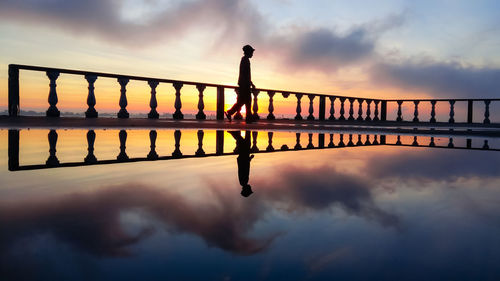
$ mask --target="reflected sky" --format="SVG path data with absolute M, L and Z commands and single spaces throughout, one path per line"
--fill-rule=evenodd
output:
M 296 132 L 273 132 L 271 142 L 268 132 L 253 132 L 249 181 L 254 193 L 247 198 L 242 197 L 238 169 L 236 142 L 230 133 L 224 132 L 224 152 L 230 155 L 16 171 L 8 171 L 8 132 L 3 129 L 0 134 L 0 274 L 3 280 L 155 280 L 162 279 L 185 280 L 448 280 L 498 280 L 500 256 L 498 237 L 500 233 L 500 153 L 493 151 L 382 145 L 365 145 L 337 148 L 341 137 L 337 133 L 332 136 L 334 148 L 328 148 L 329 134 L 325 134 L 324 149 L 292 151 L 297 142 Z M 19 142 L 19 166 L 45 165 L 49 155 L 49 130 L 21 130 Z M 60 163 L 83 162 L 88 151 L 86 130 L 57 130 L 57 156 Z M 96 130 L 95 153 L 98 160 L 115 160 L 121 152 L 119 130 Z M 128 130 L 125 153 L 131 158 L 145 157 L 152 149 L 148 130 Z M 159 157 L 173 154 L 176 150 L 175 131 L 158 130 L 155 147 Z M 198 130 L 182 130 L 178 147 L 184 156 L 194 155 L 200 147 Z M 202 145 L 205 155 L 216 154 L 216 131 L 205 130 Z M 318 134 L 301 133 L 301 146 L 322 147 L 322 141 Z M 435 137 L 436 145 L 448 146 L 449 137 Z M 465 146 L 466 139 L 454 138 L 455 147 Z M 472 139 L 473 147 L 482 147 L 484 139 Z M 402 136 L 401 143 L 412 144 L 413 136 Z M 395 143 L 397 136 L 386 136 L 387 143 Z M 421 136 L 418 142 L 428 144 L 430 137 Z M 491 139 L 488 144 L 492 149 L 498 141 Z M 277 152 L 285 144 L 290 151 Z M 358 143 L 358 135 L 354 134 L 353 143 Z M 364 145 L 367 139 L 364 134 L 360 140 Z M 347 145 L 349 138 L 346 133 L 343 140 Z

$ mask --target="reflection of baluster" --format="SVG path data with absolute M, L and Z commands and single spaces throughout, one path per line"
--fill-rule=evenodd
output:
M 268 145 L 266 149 L 266 151 L 274 151 L 274 148 L 272 144 L 273 132 L 268 132 Z
M 203 100 L 204 95 L 203 93 L 206 87 L 206 86 L 201 84 L 197 84 L 196 87 L 197 88 L 199 92 L 198 107 L 198 112 L 196 115 L 196 119 L 203 120 L 207 119 L 206 118 L 206 114 L 204 112 L 204 98 Z
M 85 113 L 86 118 L 96 118 L 98 117 L 98 113 L 95 108 L 96 102 L 95 94 L 94 91 L 95 89 L 94 84 L 97 78 L 97 76 L 88 74 L 84 76 L 88 83 L 88 91 L 87 102 L 88 108 L 86 112 Z
M 472 146 L 472 139 L 468 138 L 466 140 L 466 147 L 470 149 Z
M 400 122 L 403 121 L 402 114 L 402 108 L 401 108 L 403 101 L 399 100 L 401 101 L 397 101 L 398 106 L 397 117 L 396 121 Z
M 374 139 L 372 143 L 374 145 L 378 145 L 379 144 L 378 139 L 378 135 L 374 135 Z
M 50 106 L 46 112 L 46 116 L 49 117 L 59 117 L 60 113 L 56 106 L 58 102 L 58 98 L 56 88 L 56 81 L 59 76 L 59 72 L 55 71 L 47 71 L 46 74 L 48 77 L 50 81 L 49 85 L 50 89 L 49 91 L 48 102 Z
M 9 171 L 14 171 L 18 169 L 19 167 L 19 130 L 17 130 L 9 129 L 8 134 L 8 167 Z
M 344 139 L 343 141 L 344 136 L 345 135 L 341 134 L 339 136 L 340 139 L 339 140 L 338 146 L 340 147 L 344 147 L 345 146 Z
M 312 139 L 313 135 L 314 134 L 310 133 L 308 135 L 308 143 L 307 147 L 308 149 L 313 148 L 314 148 L 314 146 L 312 142 Z
M 294 147 L 294 149 L 299 150 L 297 149 L 302 149 L 302 147 L 300 143 L 300 139 L 301 135 L 300 133 L 296 133 L 296 143 Z
M 259 149 L 257 145 L 257 143 L 258 131 L 252 131 L 252 146 L 251 151 L 254 152 L 254 153 L 259 151 Z
M 434 147 L 435 146 L 434 137 L 431 137 L 430 140 L 429 146 L 432 147 Z
M 117 155 L 117 160 L 122 161 L 127 161 L 129 158 L 127 154 L 126 153 L 126 146 L 127 132 L 124 130 L 120 130 L 119 134 L 120 148 L 120 152 L 118 156 Z
M 435 115 L 436 115 L 435 108 L 436 102 L 437 101 L 433 100 L 431 102 L 431 116 L 430 121 L 431 123 L 435 123 L 436 122 Z
M 490 122 L 489 116 L 490 116 L 489 110 L 489 106 L 491 101 L 489 100 L 484 100 L 485 105 L 485 109 L 484 118 L 485 116 L 483 123 L 485 124 L 489 124 Z
M 361 134 L 358 134 L 357 143 L 355 144 L 359 146 L 364 144 L 363 143 L 361 140 Z
M 150 142 L 150 151 L 147 156 L 148 159 L 158 159 L 158 155 L 156 151 L 156 144 L 157 134 L 156 130 L 150 130 L 149 134 Z
M 401 142 L 401 138 L 399 134 L 397 137 L 396 145 L 401 145 L 402 143 Z
M 220 155 L 224 153 L 224 131 L 222 130 L 217 130 L 216 133 L 216 155 Z
M 375 100 L 374 103 L 375 103 L 374 116 L 373 121 L 379 121 L 379 116 L 378 118 L 379 113 L 379 109 L 378 105 L 380 101 L 379 100 Z
M 234 119 L 237 120 L 242 120 L 243 118 L 243 117 L 241 113 L 241 107 L 240 107 L 234 116 Z M 236 88 L 235 90 L 237 97 L 239 94 L 239 88 Z M 246 114 L 251 114 L 250 109 L 246 108 L 246 105 L 245 108 L 247 112 L 248 110 L 248 113 Z
M 412 141 L 412 146 L 418 146 L 419 145 L 417 140 L 417 136 L 414 136 L 413 143 Z
M 319 133 L 321 134 L 318 134 L 318 147 L 320 148 L 324 148 L 325 137 L 323 133 Z
M 370 110 L 372 100 L 367 100 L 366 103 L 367 103 L 366 112 L 366 116 L 365 120 L 367 121 L 371 121 L 372 120 L 370 114 L 371 116 L 371 108 Z
M 453 148 L 454 146 L 453 142 L 453 138 L 450 137 L 449 140 L 448 146 L 449 148 Z
M 259 90 L 253 89 L 252 92 L 254 97 L 253 104 L 253 113 L 252 115 L 255 120 L 259 120 L 260 118 L 260 116 L 258 114 L 258 96 L 260 92 Z
M 482 149 L 489 149 L 488 140 L 484 140 L 484 143 Z
M 329 142 L 328 147 L 334 147 L 335 146 L 333 142 L 333 138 L 334 134 L 330 134 Z
M 366 135 L 365 145 L 371 145 L 370 139 L 370 135 Z
M 183 87 L 183 83 L 179 82 L 174 82 L 173 85 L 176 91 L 175 94 L 175 101 L 174 103 L 175 111 L 173 115 L 173 119 L 181 120 L 184 116 L 182 112 L 181 113 L 182 104 L 180 94 L 181 96 L 181 88 Z
M 342 97 L 341 97 L 339 98 L 341 102 L 340 109 L 340 115 L 339 120 L 345 120 L 345 115 L 344 117 L 345 111 L 344 107 L 345 101 L 346 98 Z
M 176 158 L 180 158 L 182 155 L 181 150 L 180 152 L 180 147 L 181 131 L 179 130 L 175 130 L 174 132 L 175 146 L 174 153 L 173 151 L 172 156 Z
M 358 99 L 359 108 L 358 111 L 358 116 L 357 120 L 359 121 L 363 121 L 362 113 L 363 113 L 362 109 L 362 105 L 364 100 L 362 99 Z
M 348 120 L 354 120 L 353 113 L 354 115 L 353 104 L 355 100 L 354 98 L 349 98 L 350 105 L 349 108 L 349 115 Z
M 296 94 L 297 102 L 296 113 L 297 113 L 295 117 L 295 120 L 301 120 L 303 119 L 301 115 L 301 99 L 303 95 L 301 94 Z
M 204 132 L 203 130 L 199 130 L 197 131 L 198 143 L 198 148 L 196 152 L 195 153 L 196 156 L 204 156 L 205 154 L 204 150 L 203 149 L 203 144 Z
M 94 131 L 95 130 L 89 130 L 87 133 L 86 138 L 87 136 L 88 149 L 88 153 L 84 160 L 85 163 L 96 163 L 97 161 L 97 160 L 94 154 L 94 146 L 96 135 Z
M 150 104 L 150 111 L 148 114 L 148 118 L 153 119 L 157 119 L 159 118 L 159 114 L 156 109 L 158 104 L 157 105 L 156 89 L 159 83 L 158 81 L 154 80 L 149 80 L 148 83 L 151 89 Z
M 334 115 L 335 113 L 334 102 L 336 98 L 336 97 L 329 96 L 331 97 L 329 97 L 331 105 L 330 108 L 330 113 L 329 120 L 335 120 L 335 116 Z
M 283 144 L 280 149 L 280 150 L 285 151 L 289 150 L 289 147 L 285 144 Z
M 126 108 L 128 104 L 126 93 L 126 85 L 128 84 L 129 80 L 128 78 L 119 77 L 117 80 L 120 85 L 120 96 L 119 103 L 120 109 L 117 115 L 118 118 L 129 118 L 129 114 Z
M 274 110 L 274 106 L 273 104 L 275 92 L 273 91 L 268 91 L 269 101 L 269 105 L 268 107 L 269 113 L 267 117 L 268 120 L 274 120 L 275 118 L 274 113 L 273 115 Z
M 313 101 L 315 97 L 314 95 L 308 95 L 309 101 L 309 114 L 307 118 L 307 120 L 315 120 L 315 118 L 313 114 L 314 112 Z
M 51 166 L 55 166 L 59 165 L 59 161 L 56 155 L 56 146 L 58 138 L 58 135 L 56 131 L 51 129 L 48 135 L 49 147 L 49 154 L 50 154 L 47 160 L 46 161 L 46 165 Z
M 349 140 L 347 144 L 347 146 L 354 146 L 352 134 L 349 134 Z
M 414 115 L 413 122 L 419 122 L 418 113 L 419 115 L 418 109 L 419 101 L 415 101 L 417 100 L 413 101 L 414 103 Z
M 451 100 L 449 101 L 450 105 L 450 112 L 449 117 L 450 115 L 449 122 L 449 123 L 453 123 L 455 122 L 454 117 L 454 108 L 455 100 Z

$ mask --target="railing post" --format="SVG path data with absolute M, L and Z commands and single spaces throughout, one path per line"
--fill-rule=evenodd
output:
M 95 130 L 89 130 L 86 135 L 87 139 L 88 149 L 88 153 L 86 157 L 84 158 L 84 162 L 89 164 L 96 163 L 97 161 L 97 159 L 95 155 L 94 154 L 94 147 L 96 135 L 94 131 Z
M 379 121 L 379 116 L 378 118 L 379 112 L 379 110 L 378 105 L 380 101 L 378 100 L 374 100 L 375 106 L 374 112 L 374 116 L 373 121 Z
M 483 122 L 485 124 L 489 124 L 490 122 L 489 116 L 490 116 L 489 110 L 489 106 L 491 101 L 489 100 L 484 100 L 485 106 L 485 111 L 484 116 L 485 118 Z
M 15 66 L 11 65 L 9 65 L 8 72 L 9 77 L 8 80 L 8 105 L 9 117 L 16 117 L 18 116 L 20 112 L 19 101 L 19 68 Z
M 467 123 L 471 124 L 472 122 L 473 124 L 473 100 L 468 100 L 468 104 L 467 119 Z
M 449 100 L 450 106 L 450 112 L 449 117 L 450 115 L 449 122 L 449 123 L 453 123 L 455 122 L 454 117 L 454 108 L 455 100 Z
M 324 148 L 325 146 L 325 135 L 323 133 L 319 133 L 318 136 L 318 147 L 320 148 Z
M 216 119 L 219 120 L 224 120 L 224 87 L 220 86 L 218 86 L 217 89 L 217 95 L 216 114 Z
M 403 101 L 399 100 L 400 101 L 397 101 L 398 106 L 397 117 L 396 121 L 400 122 L 403 121 L 402 114 L 402 108 L 401 108 Z
M 320 96 L 319 101 L 319 114 L 318 119 L 321 120 L 325 120 L 326 101 L 326 100 L 325 96 Z
M 301 94 L 296 94 L 297 102 L 296 113 L 297 113 L 295 117 L 295 120 L 303 120 L 302 116 L 301 115 L 301 99 L 303 95 Z
M 49 154 L 50 154 L 47 160 L 46 161 L 46 165 L 49 166 L 55 166 L 59 165 L 59 161 L 56 155 L 56 147 L 58 136 L 57 132 L 54 130 L 50 130 L 49 135 L 48 133 L 49 149 Z
M 434 100 L 432 100 L 431 103 L 431 114 L 430 114 L 431 116 L 430 121 L 431 123 L 435 123 L 436 122 L 435 115 L 436 115 L 435 110 L 436 101 Z
M 273 101 L 275 93 L 274 91 L 268 91 L 269 100 L 269 104 L 268 109 L 269 113 L 267 117 L 268 120 L 274 120 L 275 118 L 274 113 L 273 115 L 274 110 L 274 106 Z
M 385 145 L 386 143 L 386 135 L 380 135 L 380 143 L 381 145 Z
M 118 156 L 117 155 L 117 160 L 122 161 L 126 161 L 130 159 L 126 153 L 126 146 L 127 134 L 126 130 L 120 130 L 119 133 L 120 148 L 120 152 Z
M 300 143 L 300 139 L 301 135 L 300 133 L 296 133 L 296 143 L 294 147 L 295 151 L 296 150 L 302 149 L 302 147 Z
M 206 118 L 206 114 L 204 112 L 204 98 L 203 100 L 204 95 L 203 93 L 206 87 L 206 86 L 202 84 L 200 84 L 196 85 L 196 87 L 199 92 L 198 107 L 198 112 L 196 115 L 196 119 L 203 120 L 207 119 Z
M 158 155 L 156 151 L 156 144 L 157 134 L 156 130 L 150 130 L 149 134 L 150 142 L 150 151 L 147 156 L 148 159 L 153 160 L 158 159 L 159 156 Z
M 148 118 L 153 119 L 157 119 L 159 118 L 159 114 L 156 109 L 158 104 L 157 105 L 156 89 L 159 83 L 158 81 L 154 80 L 149 80 L 148 83 L 151 89 L 150 104 L 150 111 L 148 114 Z
M 419 115 L 418 109 L 419 101 L 415 100 L 416 101 L 413 101 L 415 106 L 414 111 L 414 115 L 413 122 L 419 122 L 418 113 Z
M 313 114 L 314 112 L 313 101 L 315 97 L 314 95 L 308 95 L 309 101 L 309 114 L 307 118 L 307 120 L 315 120 L 315 118 Z
M 362 105 L 364 100 L 362 99 L 357 99 L 358 101 L 359 107 L 358 112 L 358 116 L 357 120 L 359 121 L 363 121 L 362 112 L 363 114 L 362 109 Z
M 330 113 L 329 120 L 335 120 L 335 115 L 334 117 L 335 111 L 334 106 L 334 102 L 336 98 L 337 97 L 330 97 L 332 96 L 329 97 L 330 101 Z
M 354 115 L 353 104 L 355 99 L 353 98 L 349 98 L 350 105 L 349 110 L 349 115 L 348 120 L 354 120 L 353 113 Z
M 175 148 L 172 154 L 173 157 L 178 158 L 182 157 L 182 154 L 180 150 L 181 130 L 175 130 L 174 133 Z
M 339 98 L 341 102 L 340 109 L 340 113 L 339 120 L 346 120 L 345 115 L 344 117 L 345 111 L 344 106 L 346 98 L 342 97 Z
M 9 129 L 8 134 L 8 167 L 9 171 L 14 171 L 18 169 L 19 167 L 19 130 Z
M 196 156 L 204 156 L 205 154 L 204 150 L 203 149 L 203 143 L 204 131 L 202 130 L 198 130 L 197 132 L 198 144 L 198 148 L 196 152 L 195 153 Z
M 179 82 L 175 82 L 174 81 L 173 86 L 176 90 L 175 97 L 176 95 L 174 104 L 175 108 L 175 111 L 173 115 L 173 119 L 179 120 L 183 119 L 184 116 L 181 110 L 182 105 L 180 96 L 181 94 L 181 92 L 180 91 L 183 85 L 183 84 Z
M 380 120 L 382 121 L 386 121 L 387 115 L 387 101 L 383 100 L 382 102 L 381 100 L 381 113 L 380 113 L 381 115 Z
M 255 120 L 259 120 L 260 118 L 260 116 L 258 114 L 258 96 L 260 92 L 259 90 L 255 89 L 253 89 L 252 92 L 254 97 L 253 104 L 253 113 L 252 115 Z
M 96 118 L 98 117 L 98 113 L 95 108 L 96 102 L 95 94 L 94 90 L 95 90 L 94 84 L 98 77 L 95 75 L 93 75 L 88 74 L 84 76 L 88 83 L 88 93 L 87 102 L 88 108 L 86 112 L 85 113 L 86 118 Z
M 129 80 L 128 78 L 121 77 L 117 79 L 117 80 L 121 87 L 120 92 L 120 98 L 119 103 L 120 109 L 117 115 L 118 118 L 129 118 L 129 114 L 127 110 L 126 111 L 126 107 L 128 104 L 126 94 L 126 85 L 128 84 Z
M 48 101 L 50 106 L 46 112 L 46 116 L 49 117 L 59 117 L 60 113 L 56 106 L 58 102 L 58 98 L 56 88 L 56 81 L 59 76 L 59 72 L 55 71 L 47 71 L 46 74 L 48 77 L 50 81 L 49 85 L 50 89 L 49 92 Z
M 371 121 L 372 120 L 371 117 L 371 104 L 372 100 L 366 100 L 367 105 L 366 112 L 366 116 L 365 120 L 367 121 Z

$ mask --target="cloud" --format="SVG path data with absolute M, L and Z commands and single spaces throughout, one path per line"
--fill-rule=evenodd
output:
M 418 59 L 416 60 L 404 60 L 398 63 L 381 63 L 375 64 L 371 70 L 372 81 L 381 85 L 409 90 L 424 92 L 430 94 L 434 97 L 440 97 L 447 98 L 451 97 L 462 98 L 492 98 L 498 96 L 498 88 L 500 88 L 500 69 L 492 67 L 477 67 L 463 64 L 456 62 L 442 62 L 431 60 Z

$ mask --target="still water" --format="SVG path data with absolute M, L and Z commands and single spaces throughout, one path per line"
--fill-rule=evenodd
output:
M 207 130 L 43 130 L 0 130 L 0 280 L 500 280 L 500 156 L 498 139 L 447 137 L 378 135 L 352 132 L 329 134 L 285 132 L 230 132 Z

